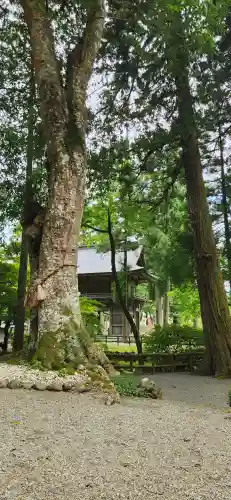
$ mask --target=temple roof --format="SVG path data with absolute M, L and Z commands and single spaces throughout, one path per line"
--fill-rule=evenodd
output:
M 111 274 L 111 252 L 109 251 L 105 253 L 99 252 L 94 248 L 79 247 L 78 252 L 78 275 L 97 274 Z M 143 247 L 140 246 L 134 250 L 127 250 L 127 266 L 130 272 L 144 270 Z M 124 252 L 116 252 L 116 269 L 118 272 L 123 270 L 124 260 Z

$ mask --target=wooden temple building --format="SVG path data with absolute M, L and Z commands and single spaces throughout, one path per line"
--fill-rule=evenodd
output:
M 111 267 L 111 252 L 101 253 L 94 248 L 80 247 L 78 251 L 78 273 L 79 289 L 80 295 L 88 297 L 90 299 L 96 300 L 100 303 L 99 312 L 101 320 L 103 334 L 112 337 L 118 337 L 126 339 L 131 335 L 131 330 L 116 296 L 114 289 L 113 279 Z M 139 247 L 134 250 L 127 250 L 126 257 L 127 268 L 126 275 L 127 291 L 126 296 L 127 306 L 138 328 L 140 327 L 140 317 L 141 307 L 144 300 L 137 295 L 137 285 L 148 280 L 148 274 L 145 269 L 144 253 L 142 247 Z M 116 269 L 118 273 L 124 270 L 124 252 L 116 252 Z

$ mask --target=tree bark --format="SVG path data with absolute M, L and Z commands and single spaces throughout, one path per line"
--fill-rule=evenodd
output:
M 156 282 L 155 287 L 155 296 L 156 314 L 156 325 L 163 326 L 163 297 L 161 296 L 160 289 L 159 285 Z
M 17 301 L 15 316 L 15 330 L 13 344 L 14 351 L 19 351 L 23 349 L 24 337 L 25 313 L 25 301 L 27 277 L 28 251 L 28 247 L 29 243 L 25 228 L 26 219 L 28 216 L 30 204 L 32 199 L 32 178 L 33 160 L 34 138 L 34 124 L 35 120 L 33 108 L 35 93 L 34 68 L 31 63 L 30 74 L 28 108 L 28 125 L 27 148 L 27 156 L 26 177 L 24 195 L 24 201 L 22 227 L 21 246 L 18 278 Z
M 15 330 L 14 334 L 13 347 L 14 351 L 19 351 L 23 349 L 24 339 L 25 312 L 25 306 L 24 306 L 26 290 L 27 276 L 28 249 L 28 239 L 24 229 L 22 231 L 21 243 L 20 258 L 18 278 L 17 301 L 16 309 L 15 314 Z
M 227 194 L 226 179 L 225 173 L 224 154 L 224 149 L 223 145 L 221 125 L 219 123 L 218 128 L 218 134 L 220 154 L 221 177 L 222 196 L 223 218 L 224 222 L 225 236 L 225 246 L 227 262 L 228 266 L 228 270 L 230 289 L 230 295 L 231 293 L 231 245 L 230 230 L 228 212 Z
M 172 24 L 172 36 L 175 41 L 176 59 L 172 70 L 175 78 L 180 124 L 180 133 L 182 148 L 182 158 L 184 167 L 187 190 L 188 207 L 194 238 L 194 245 L 197 273 L 197 280 L 200 298 L 201 310 L 204 333 L 207 340 L 207 367 L 210 372 L 227 376 L 231 374 L 231 320 L 222 276 L 219 264 L 207 199 L 202 170 L 191 92 L 189 82 L 188 66 L 189 66 L 187 49 L 181 16 L 176 15 Z
M 166 280 L 165 293 L 164 292 L 163 305 L 163 324 L 164 326 L 168 326 L 169 324 L 170 306 L 169 296 L 168 293 L 170 289 L 170 284 L 169 280 Z
M 4 339 L 2 349 L 3 353 L 7 353 L 8 348 L 9 336 L 9 330 L 11 322 L 10 315 L 9 313 L 9 318 L 5 321 L 4 332 Z
M 22 5 L 31 40 L 32 56 L 36 82 L 39 91 L 41 114 L 50 170 L 50 194 L 43 229 L 37 278 L 33 285 L 33 293 L 29 294 L 31 308 L 38 307 L 38 345 L 36 353 L 37 359 L 49 367 L 54 368 L 69 362 L 76 364 L 85 360 L 91 350 L 90 338 L 82 327 L 78 294 L 77 271 L 77 251 L 84 201 L 86 169 L 86 148 L 85 139 L 87 119 L 86 106 L 86 93 L 94 62 L 101 40 L 104 23 L 105 13 L 103 0 L 97 0 L 89 7 L 86 25 L 82 40 L 67 56 L 66 81 L 66 89 L 63 88 L 59 71 L 59 65 L 56 57 L 52 30 L 46 7 L 46 0 L 21 0 Z

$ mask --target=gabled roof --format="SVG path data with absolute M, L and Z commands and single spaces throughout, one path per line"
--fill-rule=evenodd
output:
M 93 248 L 80 247 L 78 250 L 78 275 L 97 274 L 111 274 L 111 252 L 101 253 Z M 143 264 L 142 260 L 142 256 L 143 248 L 139 247 L 134 250 L 127 250 L 127 264 L 129 271 L 133 272 L 136 271 L 143 270 L 145 267 L 138 265 L 138 263 Z M 123 270 L 124 258 L 124 252 L 116 252 L 116 268 L 118 272 Z

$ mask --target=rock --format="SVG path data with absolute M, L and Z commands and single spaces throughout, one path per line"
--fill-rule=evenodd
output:
M 138 387 L 138 392 L 140 397 L 149 397 L 153 399 L 162 399 L 162 393 L 161 389 L 157 388 L 155 382 L 147 378 L 143 378 L 139 384 Z
M 79 365 L 78 368 L 78 372 L 82 371 L 86 371 L 86 366 L 82 365 Z
M 47 386 L 47 390 L 57 392 L 59 392 L 63 390 L 63 387 L 62 383 L 57 381 L 58 382 L 53 382 Z
M 111 406 L 111 405 L 120 403 L 120 398 L 118 393 L 117 392 L 113 392 L 111 393 L 107 393 L 105 396 L 104 402 L 106 406 Z
M 115 402 L 114 398 L 112 394 L 107 394 L 105 397 L 105 401 L 104 401 L 106 406 L 110 406 L 114 404 L 115 404 Z
M 6 388 L 9 382 L 8 379 L 4 379 L 0 380 L 0 388 Z
M 148 378 L 143 378 L 140 383 L 139 386 L 141 388 L 143 388 L 147 390 L 151 390 L 150 391 L 156 388 L 156 386 L 155 382 L 151 380 Z
M 36 382 L 33 386 L 34 389 L 38 391 L 42 391 L 46 390 L 46 386 L 47 387 L 45 383 L 40 382 Z
M 10 380 L 7 385 L 8 388 L 11 389 L 15 389 L 22 388 L 23 384 L 22 384 L 21 380 L 15 378 L 15 379 Z
M 27 390 L 31 390 L 33 387 L 33 382 L 23 382 L 23 383 L 22 385 L 23 389 Z
M 74 388 L 73 388 L 75 392 L 82 393 L 89 392 L 91 391 L 93 386 L 92 383 L 89 383 L 85 384 L 75 384 Z
M 153 399 L 162 399 L 163 395 L 161 389 L 157 388 L 154 388 L 152 391 L 148 391 L 148 395 Z
M 63 391 L 67 392 L 72 390 L 75 386 L 75 383 L 73 382 L 64 382 L 62 388 L 63 386 Z

